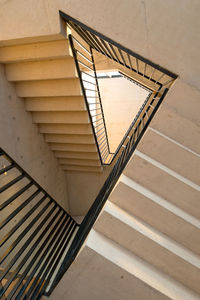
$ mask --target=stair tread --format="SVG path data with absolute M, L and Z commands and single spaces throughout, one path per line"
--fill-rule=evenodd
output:
M 91 299 L 101 300 L 102 298 L 107 299 L 113 299 L 120 300 L 124 299 L 129 300 L 135 299 L 148 300 L 169 300 L 169 298 L 140 279 L 110 261 L 89 247 L 87 245 L 80 254 L 76 261 L 76 263 L 71 266 L 49 298 L 49 300 L 57 299 L 61 299 L 60 294 L 65 295 L 70 299 Z M 76 279 L 79 283 L 79 289 L 73 284 Z
M 143 260 L 151 264 L 156 268 L 163 272 L 169 276 L 180 282 L 184 285 L 198 293 L 200 292 L 200 288 L 198 283 L 200 276 L 200 270 L 180 257 L 176 255 L 167 249 L 161 246 L 157 243 L 137 230 L 132 228 L 118 219 L 108 213 L 104 211 L 96 223 L 94 229 L 108 237 L 110 239 L 116 242 L 127 249 L 132 252 Z
M 198 255 L 200 254 L 200 230 L 180 217 L 169 211 L 165 208 L 146 197 L 130 187 L 121 182 L 119 183 L 109 198 L 109 200 L 130 214 L 139 218 L 143 221 L 172 239 L 178 243 L 189 249 Z
M 155 132 L 149 129 L 146 133 L 144 137 L 138 146 L 138 150 L 152 158 L 183 176 L 188 179 L 199 185 L 200 185 L 200 179 L 198 175 L 200 172 L 200 162 L 199 157 L 190 152 L 185 149 L 161 136 Z
M 168 174 L 162 170 L 136 155 L 134 155 L 129 162 L 129 163 L 123 173 L 128 177 L 137 183 L 153 192 L 159 196 L 185 211 L 198 219 L 200 218 L 200 202 L 198 201 L 199 197 L 199 192 L 182 182 L 176 178 Z

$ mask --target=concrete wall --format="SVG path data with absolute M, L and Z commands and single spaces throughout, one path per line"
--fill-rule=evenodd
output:
M 127 79 L 122 77 L 116 78 L 105 78 L 99 79 L 99 85 L 101 97 L 104 113 L 106 125 L 111 152 L 115 152 L 117 148 L 129 127 L 139 110 L 146 98 L 148 94 L 146 90 L 141 88 Z
M 107 0 L 96 0 L 94 6 L 94 1 L 90 0 L 70 0 L 66 1 L 60 0 L 12 0 L 10 1 L 0 0 L 0 18 L 3 25 L 0 29 L 0 39 L 4 41 L 4 45 L 10 39 L 23 38 L 61 33 L 60 21 L 58 13 L 59 9 L 70 15 L 125 46 L 140 54 L 154 62 L 180 75 L 184 81 L 197 87 L 199 86 L 200 58 L 199 54 L 200 36 L 200 22 L 199 18 L 200 4 L 200 0 L 170 0 L 166 1 L 154 0 L 126 0 L 122 1 L 118 0 L 113 1 Z
M 104 171 L 101 173 L 76 172 L 68 172 L 67 171 L 66 176 L 68 187 L 69 201 L 70 213 L 74 216 L 84 216 L 87 212 L 94 201 L 109 174 L 111 167 L 104 167 Z
M 0 65 L 0 146 L 13 158 L 56 200 L 68 211 L 68 200 L 66 180 L 65 175 L 58 164 L 57 160 L 54 156 L 48 145 L 44 140 L 43 136 L 38 132 L 38 128 L 32 121 L 31 113 L 25 111 L 24 101 L 20 98 L 17 98 L 14 84 L 9 83 L 6 79 L 3 65 Z

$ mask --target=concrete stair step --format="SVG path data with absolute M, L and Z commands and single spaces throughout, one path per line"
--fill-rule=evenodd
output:
M 99 159 L 98 153 L 96 152 L 73 152 L 67 151 L 69 152 L 65 151 L 54 151 L 55 156 L 58 158 L 76 159 L 82 159 L 93 160 L 95 161 Z
M 199 124 L 195 121 L 184 114 L 181 115 L 176 112 L 178 108 L 170 108 L 163 105 L 159 110 L 159 113 L 154 116 L 156 117 L 152 120 L 151 127 L 156 130 L 186 147 L 200 155 L 200 137 Z M 191 111 L 189 107 L 187 111 Z M 195 139 L 196 143 L 193 143 Z M 176 101 L 176 99 L 173 100 Z
M 47 80 L 29 81 L 25 81 L 17 82 L 16 85 L 16 91 L 18 96 L 21 97 L 35 97 L 66 96 L 78 96 L 82 95 L 80 84 L 78 78 L 75 78 L 71 79 L 63 79 Z
M 84 99 L 82 96 L 73 96 L 69 97 L 46 97 L 26 98 L 25 101 L 26 110 L 29 111 L 82 111 L 86 110 Z
M 55 79 L 59 79 L 72 78 L 77 77 L 77 74 L 73 58 L 72 57 L 68 57 L 64 59 L 56 59 L 36 61 L 30 62 L 26 62 L 7 64 L 5 68 L 8 81 L 17 81 L 15 82 L 21 81 L 42 80 Z
M 58 134 L 45 134 L 45 138 L 46 142 L 53 143 L 60 143 L 77 144 L 75 143 L 84 144 L 95 144 L 95 142 L 94 138 L 92 134 L 88 135 L 76 135 Z
M 85 166 L 69 165 L 62 165 L 62 169 L 65 171 L 69 171 L 72 172 L 70 171 L 83 172 L 90 172 L 99 173 L 103 171 L 103 168 L 100 166 Z
M 116 205 L 114 209 L 112 205 L 112 209 L 103 212 L 94 227 L 95 231 L 99 232 L 116 243 L 120 245 L 161 272 L 172 278 L 196 293 L 200 293 L 199 281 L 200 277 L 200 269 L 186 260 L 187 256 L 182 254 L 182 248 L 175 249 L 174 242 L 169 240 L 163 235 L 158 232 L 138 219 L 134 218 L 118 208 Z M 195 258 L 197 259 L 199 265 L 199 258 Z
M 149 194 L 153 193 L 157 197 L 170 203 L 179 208 L 190 215 L 198 219 L 200 218 L 200 212 L 199 191 L 194 188 L 194 187 L 189 185 L 168 173 L 164 170 L 154 165 L 148 161 L 143 158 L 139 157 L 138 155 L 134 155 L 129 162 L 123 174 L 128 177 L 141 186 L 140 191 L 142 187 L 146 189 Z
M 137 149 L 151 158 L 166 166 L 172 170 L 178 173 L 196 184 L 200 185 L 200 177 L 197 175 L 200 174 L 200 162 L 199 157 L 190 152 L 176 144 L 176 143 L 171 141 L 155 132 L 149 129 L 146 133 L 144 137 L 139 144 Z
M 28 44 L 9 46 L 5 46 L 0 48 L 0 62 L 3 63 L 11 63 L 28 61 L 56 59 L 59 58 L 63 58 L 67 57 L 72 56 L 69 46 L 68 41 L 66 40 L 55 40 L 57 41 L 39 42 Z
M 95 63 L 96 69 L 99 71 L 103 71 L 107 70 L 109 71 L 111 70 L 116 71 L 120 71 L 130 77 L 133 78 L 134 75 L 134 80 L 153 90 L 157 90 L 159 87 L 159 85 L 154 83 L 155 82 L 150 81 L 146 78 L 138 73 L 134 72 L 134 74 L 133 75 L 133 71 L 128 69 L 122 65 L 118 63 L 111 60 L 105 56 L 104 56 L 98 52 L 94 51 Z M 137 69 L 135 57 L 134 59 L 131 59 L 133 68 Z M 126 63 L 127 61 L 127 65 L 131 65 L 130 64 L 127 57 Z M 152 73 L 152 67 L 150 71 L 149 69 L 149 73 Z M 144 67 L 142 65 L 141 72 Z M 148 70 L 148 68 L 146 68 L 146 73 Z
M 63 158 L 59 158 L 58 160 L 61 165 L 65 165 L 69 166 L 73 165 L 76 166 L 74 165 L 81 166 L 101 166 L 100 162 L 97 158 L 97 160 L 79 159 L 75 159 L 69 158 L 71 159 Z
M 89 122 L 89 117 L 87 111 L 83 112 L 78 111 L 76 112 L 32 112 L 34 124 L 35 123 L 42 123 L 63 124 L 88 124 Z
M 50 143 L 50 148 L 54 151 L 64 151 L 64 152 L 68 151 L 73 152 L 71 151 L 83 153 L 85 152 L 88 153 L 97 153 L 97 148 L 95 144 L 94 145 L 82 144 L 72 144 L 54 143 Z
M 107 299 L 123 300 L 121 299 L 131 300 L 133 299 L 138 300 L 169 300 L 169 298 L 160 292 L 118 265 L 117 265 L 88 246 L 86 246 L 80 254 L 75 263 L 69 269 L 67 273 L 66 272 L 58 285 L 48 299 L 53 300 L 55 299 L 60 300 L 64 298 L 64 297 L 70 300 L 80 299 L 93 299 L 98 300 Z M 74 284 L 75 280 L 79 282 L 79 289 Z
M 39 124 L 39 129 L 41 133 L 49 133 L 66 134 L 91 134 L 92 132 L 91 125 L 89 124 L 57 124 L 53 123 L 55 124 Z
M 200 229 L 199 229 L 175 214 L 171 212 L 161 205 L 158 204 L 129 186 L 122 182 L 119 183 L 109 198 L 109 200 L 134 217 L 138 218 L 144 222 L 167 236 L 178 243 L 189 249 L 198 255 L 200 254 Z

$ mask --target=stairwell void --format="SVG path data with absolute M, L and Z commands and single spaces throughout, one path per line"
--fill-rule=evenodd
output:
M 80 80 L 81 86 L 85 101 L 89 114 L 92 127 L 96 142 L 101 163 L 104 165 L 111 164 L 125 146 L 130 138 L 131 132 L 136 132 L 142 130 L 150 119 L 152 118 L 157 104 L 159 106 L 169 88 L 177 76 L 157 65 L 145 59 L 139 55 L 122 46 L 90 28 L 61 12 L 60 13 L 66 22 L 68 35 L 78 74 Z M 113 153 L 111 150 L 109 142 L 108 133 L 102 98 L 101 90 L 99 84 L 98 72 L 109 70 L 120 72 L 120 75 L 129 80 L 136 83 L 145 89 L 149 91 L 149 95 L 144 100 L 138 112 L 132 117 L 131 124 Z M 112 107 L 110 107 L 110 113 L 112 113 Z

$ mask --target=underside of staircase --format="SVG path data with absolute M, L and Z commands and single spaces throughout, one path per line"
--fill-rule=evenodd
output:
M 40 42 L 31 44 L 7 46 L 0 48 L 0 63 L 5 64 L 5 70 L 8 81 L 15 83 L 17 96 L 24 99 L 26 111 L 32 113 L 33 122 L 38 125 L 39 132 L 43 134 L 46 141 L 57 158 L 63 170 L 68 171 L 78 171 L 101 172 L 102 168 L 86 106 L 82 92 L 73 57 L 71 53 L 68 40 L 63 38 L 63 40 L 58 40 L 46 42 Z

